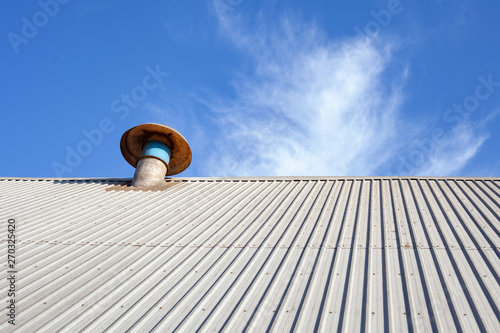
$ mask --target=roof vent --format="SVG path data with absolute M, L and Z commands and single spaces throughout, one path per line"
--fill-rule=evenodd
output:
M 192 156 L 190 146 L 182 135 L 174 129 L 164 125 L 151 123 L 136 126 L 125 132 L 121 138 L 120 147 L 123 156 L 127 162 L 136 168 L 131 186 L 138 187 L 150 187 L 163 183 L 165 176 L 178 174 L 183 171 L 190 165 Z

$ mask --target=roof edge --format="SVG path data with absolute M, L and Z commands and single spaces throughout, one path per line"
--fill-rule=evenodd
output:
M 495 180 L 500 181 L 500 177 L 440 177 L 418 176 L 275 176 L 257 177 L 254 176 L 250 177 L 166 177 L 166 181 L 252 181 L 301 180 L 378 180 L 406 180 L 410 179 L 421 180 Z M 21 180 L 24 181 L 81 181 L 131 181 L 133 178 L 111 177 L 55 177 L 0 177 L 0 181 L 6 180 L 11 181 Z

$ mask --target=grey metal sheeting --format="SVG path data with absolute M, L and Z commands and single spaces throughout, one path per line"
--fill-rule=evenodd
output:
M 158 191 L 123 191 L 126 179 L 0 179 L 1 242 L 6 243 L 7 218 L 16 218 L 18 244 L 17 319 L 15 328 L 22 332 L 42 331 L 46 332 L 157 331 L 295 331 L 299 332 L 366 331 L 431 331 L 500 332 L 500 178 L 465 178 L 290 177 L 286 178 L 204 178 L 167 180 L 174 186 Z M 6 260 L 5 256 L 0 290 L 5 305 L 7 299 Z M 13 330 L 2 307 L 0 332 Z

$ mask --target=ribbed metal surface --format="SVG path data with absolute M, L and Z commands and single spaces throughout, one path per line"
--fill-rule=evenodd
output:
M 159 191 L 120 191 L 125 180 L 0 179 L 1 235 L 6 235 L 6 219 L 15 218 L 18 223 L 18 260 L 17 329 L 21 332 L 43 331 L 47 332 L 158 331 L 286 331 L 308 332 L 357 331 L 431 331 L 500 332 L 500 179 L 496 178 L 309 178 L 178 179 Z M 7 301 L 6 266 L 2 264 L 1 296 Z M 2 308 L 0 331 L 11 331 Z

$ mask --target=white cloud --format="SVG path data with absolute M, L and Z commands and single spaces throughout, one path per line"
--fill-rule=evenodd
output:
M 478 129 L 473 126 L 467 125 L 459 125 L 444 136 L 439 142 L 434 142 L 435 146 L 431 154 L 424 165 L 414 171 L 412 174 L 424 176 L 452 176 L 457 175 L 472 157 L 474 157 L 483 143 L 487 138 L 487 134 L 482 134 Z
M 473 159 L 488 136 L 483 130 L 490 117 L 481 124 L 459 124 L 420 156 L 416 156 L 415 141 L 429 142 L 428 133 L 436 129 L 436 119 L 423 118 L 418 122 L 403 121 L 404 87 L 410 71 L 407 64 L 392 59 L 405 41 L 397 39 L 385 40 L 379 36 L 372 39 L 355 37 L 332 41 L 319 27 L 289 16 L 273 21 L 265 19 L 261 12 L 250 25 L 243 15 L 234 11 L 218 12 L 222 36 L 238 47 L 248 58 L 244 71 L 235 75 L 234 87 L 235 97 L 230 100 L 211 93 L 209 100 L 197 98 L 208 110 L 208 118 L 215 118 L 215 126 L 221 130 L 218 137 L 211 131 L 209 149 L 201 151 L 203 163 L 202 173 L 211 176 L 299 176 L 316 175 L 321 176 L 340 175 L 407 175 L 438 176 L 461 175 L 468 162 Z M 393 63 L 400 63 L 396 69 Z
M 460 176 L 462 171 L 469 161 L 473 159 L 479 151 L 484 142 L 489 138 L 489 134 L 485 129 L 489 122 L 495 118 L 500 113 L 500 109 L 496 108 L 489 111 L 480 121 L 474 122 L 463 120 L 456 125 L 450 130 L 446 132 L 440 128 L 434 128 L 434 131 L 440 131 L 442 134 L 437 137 L 425 138 L 413 141 L 413 150 L 407 151 L 404 161 L 400 166 L 402 173 L 419 176 Z M 474 173 L 477 175 L 485 176 L 484 168 L 480 168 Z
M 398 148 L 396 123 L 402 99 L 400 88 L 385 84 L 382 78 L 391 58 L 391 45 L 374 40 L 362 39 L 351 39 L 343 41 L 331 41 L 316 27 L 291 18 L 285 18 L 273 25 L 259 21 L 254 28 L 243 28 L 244 24 L 233 17 L 225 17 L 221 22 L 225 34 L 248 54 L 255 66 L 251 74 L 239 76 L 236 84 L 237 98 L 231 102 L 211 104 L 210 108 L 216 112 L 220 126 L 224 132 L 215 144 L 218 151 L 208 163 L 213 175 L 239 176 L 258 175 L 363 175 L 372 174 L 391 157 Z

